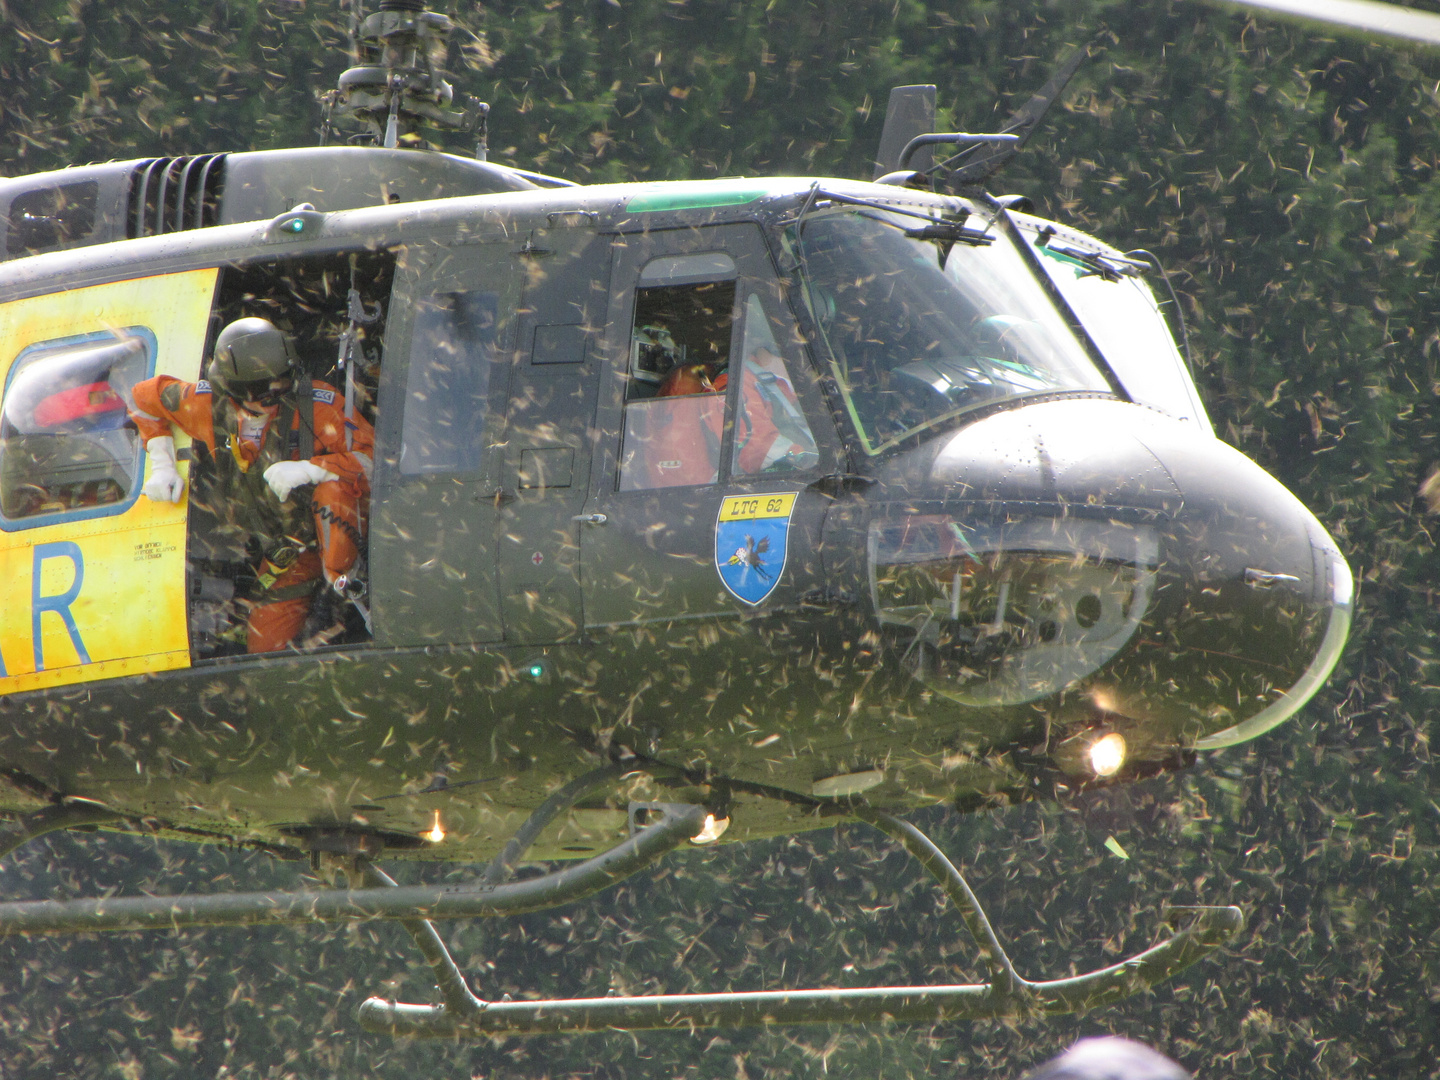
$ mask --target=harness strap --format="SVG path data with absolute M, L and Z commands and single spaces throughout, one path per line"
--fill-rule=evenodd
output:
M 296 433 L 302 453 L 308 436 L 313 452 L 313 418 L 307 427 L 306 415 L 305 403 L 314 401 L 308 392 L 299 402 L 284 401 L 266 430 L 259 454 L 243 473 L 238 455 L 239 419 L 232 401 L 222 396 L 214 404 L 212 413 L 217 449 L 213 459 L 216 467 L 216 510 L 248 533 L 270 543 L 280 543 L 280 538 L 298 536 L 306 543 L 313 543 L 313 518 L 305 504 L 278 504 L 269 496 L 262 478 L 264 470 L 274 463 L 289 459 L 289 440 L 298 409 L 301 422 Z M 244 472 L 259 473 L 247 478 Z
M 315 439 L 314 424 L 314 396 L 312 379 L 308 372 L 300 371 L 295 378 L 295 393 L 299 414 L 299 460 L 308 460 L 314 456 Z M 288 421 L 284 430 L 288 431 Z
M 355 413 L 355 379 L 354 364 L 348 364 L 345 369 L 344 415 L 345 419 L 345 439 L 347 451 L 353 451 L 353 434 L 355 427 L 354 419 Z

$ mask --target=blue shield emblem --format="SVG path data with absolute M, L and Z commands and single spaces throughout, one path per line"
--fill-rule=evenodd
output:
M 720 578 L 728 591 L 749 605 L 757 605 L 769 596 L 779 582 L 786 563 L 788 527 L 798 493 L 790 492 L 727 497 L 722 501 L 715 530 L 715 562 Z

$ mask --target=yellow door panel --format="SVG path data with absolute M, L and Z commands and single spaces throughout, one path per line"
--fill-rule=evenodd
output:
M 122 451 L 135 445 L 133 432 L 125 428 L 119 402 L 137 379 L 164 372 L 191 381 L 199 375 L 217 271 L 209 269 L 102 285 L 14 302 L 0 308 L 0 376 L 6 391 L 0 405 L 0 689 L 6 693 L 187 666 L 189 661 L 185 589 L 186 504 L 154 503 L 139 493 L 144 477 Z M 177 447 L 189 442 L 177 432 Z M 112 374 L 128 363 L 123 377 Z

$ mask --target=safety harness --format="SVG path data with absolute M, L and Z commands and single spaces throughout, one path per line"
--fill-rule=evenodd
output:
M 263 481 L 264 471 L 279 461 L 308 460 L 315 452 L 313 386 L 308 376 L 296 376 L 294 396 L 286 398 L 267 427 L 257 455 L 247 463 L 243 454 L 240 411 L 232 400 L 217 392 L 212 399 L 212 423 L 216 449 L 201 464 L 206 480 L 202 500 L 224 529 L 252 539 L 260 549 L 248 558 L 267 603 L 311 595 L 321 582 L 317 579 L 275 589 L 274 584 L 316 540 L 313 515 L 308 499 L 274 500 Z M 196 451 L 208 450 L 197 442 Z

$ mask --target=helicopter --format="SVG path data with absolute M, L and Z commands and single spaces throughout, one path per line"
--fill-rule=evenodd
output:
M 361 1024 L 394 1034 L 452 1035 L 1006 1014 L 1094 1007 L 1164 978 L 1239 932 L 1239 909 L 1207 909 L 1167 943 L 1100 972 L 1047 984 L 1021 980 L 959 871 L 899 814 L 937 802 L 970 809 L 1182 769 L 1198 753 L 1253 739 L 1296 713 L 1332 671 L 1347 637 L 1354 588 L 1344 558 L 1316 518 L 1260 468 L 1216 439 L 1172 331 L 1144 278 L 1159 262 L 1034 216 L 1025 200 L 985 191 L 1069 80 L 1080 52 L 996 134 L 934 132 L 934 87 L 896 88 L 871 180 L 776 178 L 585 186 L 485 161 L 484 104 L 453 94 L 440 69 L 449 20 L 400 0 L 386 0 L 367 21 L 330 108 L 361 121 L 373 144 L 109 163 L 2 182 L 0 512 L 8 584 L 0 629 L 0 730 L 6 851 L 51 829 L 99 826 L 297 854 L 347 875 L 348 890 L 0 904 L 0 932 L 33 933 L 383 917 L 402 920 L 435 970 L 442 1006 L 366 1001 Z M 682 844 L 757 839 L 854 819 L 870 822 L 914 853 L 962 910 L 992 969 L 989 984 L 513 1002 L 480 1001 L 426 920 L 537 909 L 588 895 Z M 257 316 L 282 329 L 298 351 L 294 370 L 375 431 L 362 569 L 316 599 L 322 626 L 282 648 L 251 653 L 243 637 L 268 553 L 236 548 L 214 507 L 144 494 L 155 461 L 135 422 L 135 387 L 160 375 L 198 386 L 226 327 Z M 396 887 L 373 863 L 401 857 L 492 862 L 474 887 Z M 402 149 L 405 131 L 424 121 L 474 135 L 475 159 Z M 187 492 L 203 490 L 208 454 L 176 432 Z M 524 853 L 571 865 L 537 878 L 505 882 Z

